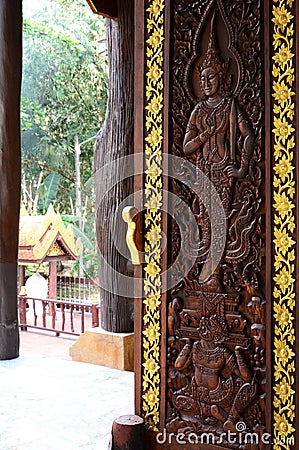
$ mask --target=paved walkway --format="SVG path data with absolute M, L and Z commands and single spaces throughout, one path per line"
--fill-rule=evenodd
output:
M 0 450 L 7 450 L 107 450 L 112 422 L 120 415 L 133 413 L 133 373 L 115 370 L 95 365 L 71 361 L 67 350 L 74 340 L 33 332 L 21 332 L 20 358 L 8 361 L 0 361 Z

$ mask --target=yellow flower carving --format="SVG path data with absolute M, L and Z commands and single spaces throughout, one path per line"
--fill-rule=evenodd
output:
M 153 248 L 159 241 L 160 243 L 161 236 L 160 231 L 161 233 L 161 227 L 159 226 L 155 227 L 153 227 L 145 236 L 152 246 Z
M 285 118 L 282 119 L 274 117 L 274 125 L 275 129 L 273 130 L 275 134 L 275 135 L 279 137 L 283 143 L 285 143 L 287 138 L 295 131 L 293 127 L 289 124 Z
M 276 356 L 281 363 L 285 365 L 295 354 L 294 353 L 287 344 L 285 340 L 281 340 L 275 339 L 274 346 L 275 344 L 275 352 Z
M 161 300 L 160 302 L 161 295 L 159 294 L 154 294 L 152 295 L 151 295 L 145 299 L 144 303 L 149 309 L 153 311 L 161 305 Z
M 152 342 L 157 340 L 159 338 L 160 334 L 159 330 L 159 326 L 156 322 L 155 324 L 150 324 L 143 332 L 143 333 L 148 339 L 148 340 Z
M 158 146 L 162 141 L 162 131 L 161 127 L 157 127 L 159 128 L 154 128 L 151 132 L 146 138 L 145 140 L 154 147 Z
M 280 106 L 284 106 L 285 103 L 288 102 L 292 95 L 293 97 L 294 93 L 295 92 L 292 92 L 290 88 L 285 85 L 284 81 L 280 82 L 274 82 L 274 93 L 273 95 L 276 101 L 282 105 Z
M 159 113 L 162 108 L 162 97 L 159 93 L 159 95 L 154 96 L 146 107 L 146 108 L 151 114 L 156 115 Z
M 143 364 L 143 365 L 146 371 L 149 373 L 150 377 L 151 377 L 156 373 L 157 373 L 160 367 L 154 359 L 150 358 Z
M 162 42 L 163 40 L 163 36 L 162 34 L 163 30 L 155 30 L 151 35 L 147 41 L 149 45 L 155 48 L 159 46 Z
M 295 430 L 288 421 L 286 417 L 277 413 L 274 413 L 275 418 L 275 422 L 274 427 L 275 430 L 281 438 L 285 439 L 289 434 L 295 431 Z
M 294 208 L 294 205 L 289 199 L 284 192 L 281 194 L 274 193 L 274 199 L 276 203 L 274 204 L 274 208 L 275 208 L 282 218 L 284 218 L 286 214 L 290 213 L 293 208 Z
M 283 44 L 282 44 L 278 52 L 274 55 L 273 60 L 280 66 L 282 66 L 282 70 L 284 68 L 285 64 L 286 64 L 291 61 L 294 55 L 290 50 L 290 49 Z M 275 75 L 272 76 L 277 76 L 277 74 Z
M 294 380 L 290 374 L 295 371 L 294 360 L 295 354 L 292 349 L 295 343 L 293 310 L 295 306 L 294 268 L 291 263 L 295 258 L 295 250 L 290 248 L 295 245 L 295 241 L 291 237 L 295 227 L 292 198 L 294 197 L 295 191 L 293 176 L 295 169 L 292 164 L 295 140 L 294 134 L 295 130 L 292 124 L 296 104 L 292 100 L 294 93 L 295 72 L 293 67 L 294 51 L 295 46 L 292 37 L 294 33 L 294 17 L 290 9 L 293 5 L 293 0 L 273 0 L 273 17 L 274 27 L 272 43 L 275 53 L 273 57 L 272 76 L 277 79 L 273 82 L 273 95 L 275 102 L 273 106 L 274 120 L 273 132 L 275 136 L 274 151 L 275 164 L 274 169 L 275 173 L 273 179 L 275 213 L 274 218 L 274 243 L 275 247 L 274 260 L 274 266 L 277 274 L 274 278 L 276 285 L 273 290 L 274 302 L 275 331 L 274 346 L 275 361 L 274 370 L 275 383 L 274 388 L 275 394 L 273 403 L 274 409 L 274 450 L 281 450 L 281 448 L 290 449 L 289 438 L 293 439 L 295 430 L 293 426 L 295 405 L 294 400 L 295 391 L 291 388 Z
M 158 400 L 158 396 L 156 390 L 153 390 L 151 387 L 147 393 L 143 395 L 144 400 L 151 406 L 154 407 Z
M 281 401 L 285 403 L 289 398 L 291 396 L 294 394 L 294 390 L 291 387 L 285 377 L 283 379 L 278 385 L 274 387 L 274 389 Z
M 155 82 L 161 77 L 163 72 L 157 64 L 153 64 L 153 67 L 152 65 L 147 73 L 147 75 L 151 81 Z
M 147 10 L 149 12 L 155 16 L 159 15 L 159 13 L 163 10 L 164 6 L 161 0 L 154 0 L 153 2 Z
M 282 254 L 285 255 L 288 250 L 295 244 L 295 241 L 288 235 L 286 231 L 282 231 L 278 229 L 275 229 L 274 233 L 275 239 L 274 238 L 274 243 Z
M 143 415 L 147 427 L 156 430 L 159 422 L 159 404 L 160 380 L 158 372 L 159 368 L 160 346 L 160 323 L 161 313 L 159 308 L 161 304 L 161 275 L 160 259 L 161 249 L 161 215 L 158 211 L 162 205 L 162 173 L 161 160 L 163 133 L 162 127 L 163 119 L 163 98 L 164 92 L 163 79 L 164 53 L 163 45 L 164 35 L 164 19 L 163 10 L 165 6 L 164 0 L 149 0 L 147 11 L 147 27 L 146 65 L 147 69 L 146 76 L 146 94 L 147 104 L 145 110 L 145 125 L 146 133 L 145 142 L 146 165 L 147 165 L 145 186 L 146 204 L 145 222 L 146 230 L 145 238 L 146 265 L 145 269 L 144 291 L 147 296 L 143 301 L 146 313 L 143 318 L 143 346 L 145 350 L 143 368 Z
M 146 159 L 146 164 L 148 168 L 146 171 L 146 174 L 148 174 L 150 178 L 155 180 L 156 179 L 162 174 L 162 170 L 155 162 L 151 162 L 147 160 Z
M 283 6 L 281 7 L 274 7 L 274 11 L 273 12 L 274 16 L 273 21 L 275 25 L 283 31 L 293 17 L 293 15 Z
M 158 275 L 160 273 L 161 269 L 157 264 L 155 261 L 151 261 L 145 268 L 145 271 L 150 277 L 152 279 Z
M 293 172 L 294 168 L 291 163 L 289 158 L 285 158 L 287 157 L 284 155 L 283 155 L 280 161 L 275 165 L 274 170 L 275 171 L 277 175 L 279 175 L 282 181 L 284 182 L 286 177 Z
M 275 317 L 276 319 L 279 323 L 282 328 L 284 328 L 289 325 L 293 323 L 292 322 L 294 319 L 293 315 L 292 315 L 286 307 L 285 305 L 281 306 L 277 304 L 275 304 L 274 308 L 275 314 L 276 312 Z
M 152 214 L 155 214 L 159 209 L 162 205 L 162 194 L 159 192 L 158 194 L 154 195 L 145 203 L 145 207 L 150 210 Z
M 295 281 L 285 267 L 284 266 L 277 276 L 274 277 L 274 280 L 284 294 L 285 294 L 286 291 L 292 284 Z

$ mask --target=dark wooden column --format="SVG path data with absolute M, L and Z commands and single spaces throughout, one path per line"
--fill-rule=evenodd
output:
M 94 157 L 94 168 L 95 172 L 116 159 L 127 156 L 133 153 L 133 95 L 134 91 L 133 52 L 134 35 L 133 18 L 134 4 L 133 0 L 117 0 L 118 20 L 107 19 L 107 38 L 109 73 L 109 95 L 105 120 L 97 138 Z M 110 266 L 120 273 L 127 275 L 127 259 L 120 254 L 114 245 L 111 230 L 111 219 L 115 216 L 118 205 L 132 192 L 133 181 L 126 178 L 125 168 L 121 168 L 119 174 L 113 173 L 109 174 L 112 180 L 118 179 L 123 180 L 108 192 L 97 207 L 97 237 L 99 249 Z M 108 292 L 101 288 L 101 327 L 107 331 L 119 333 L 133 331 L 133 300 L 129 298 L 124 298 L 116 293 Z M 106 281 L 111 275 L 100 266 L 100 278 Z M 115 278 L 115 292 L 118 292 L 118 282 Z M 98 197 L 99 189 L 96 182 L 96 192 Z
M 21 158 L 20 137 L 20 94 L 22 59 L 22 0 L 1 0 L 0 5 L 0 178 L 1 182 L 0 199 L 0 360 L 11 359 L 19 356 L 19 345 L 17 311 L 17 262 L 18 240 L 18 229 L 20 201 Z

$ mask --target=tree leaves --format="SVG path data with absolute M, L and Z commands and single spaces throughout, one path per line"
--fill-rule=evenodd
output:
M 104 21 L 92 13 L 85 0 L 78 0 L 67 3 L 57 0 L 49 0 L 36 16 L 26 17 L 26 1 L 24 5 L 24 62 L 21 109 L 22 113 L 22 134 L 23 168 L 25 177 L 37 179 L 41 168 L 47 176 L 48 173 L 60 173 L 63 187 L 59 192 L 58 200 L 64 210 L 69 207 L 69 196 L 74 196 L 74 136 L 78 135 L 80 142 L 96 134 L 101 125 L 105 113 L 108 81 L 106 61 L 96 53 L 98 42 L 103 40 L 104 30 Z M 81 165 L 83 183 L 92 176 L 91 162 L 93 154 L 93 142 L 82 146 Z
M 46 213 L 50 204 L 55 205 L 57 196 L 58 188 L 60 181 L 60 175 L 56 173 L 52 173 L 47 176 L 43 182 L 39 187 L 38 191 L 39 197 L 38 204 L 40 211 L 44 214 Z

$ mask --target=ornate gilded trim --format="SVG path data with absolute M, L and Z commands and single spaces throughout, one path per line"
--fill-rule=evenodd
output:
M 161 296 L 161 224 L 162 218 L 160 209 L 162 205 L 162 156 L 163 134 L 163 52 L 164 30 L 164 0 L 149 0 L 147 4 L 146 41 L 146 91 L 145 124 L 146 133 L 145 142 L 145 160 L 146 164 L 145 195 L 146 201 L 145 206 L 146 210 L 145 219 L 146 232 L 145 239 L 145 274 L 144 287 L 143 344 L 142 401 L 142 411 L 146 426 L 148 429 L 158 430 L 159 421 L 160 393 L 160 354 L 161 318 L 160 314 Z
M 295 137 L 295 129 L 293 124 L 295 104 L 294 99 L 295 73 L 293 64 L 294 58 L 294 30 L 295 20 L 292 12 L 293 0 L 273 0 L 273 16 L 272 20 L 274 24 L 273 41 L 274 56 L 272 69 L 274 106 L 273 110 L 274 156 L 273 194 L 274 206 L 274 306 L 274 403 L 274 418 L 273 422 L 274 434 L 274 450 L 295 448 L 295 400 L 294 395 L 295 351 L 295 249 L 294 232 L 296 227 L 294 210 L 295 206 L 295 169 L 294 165 Z

